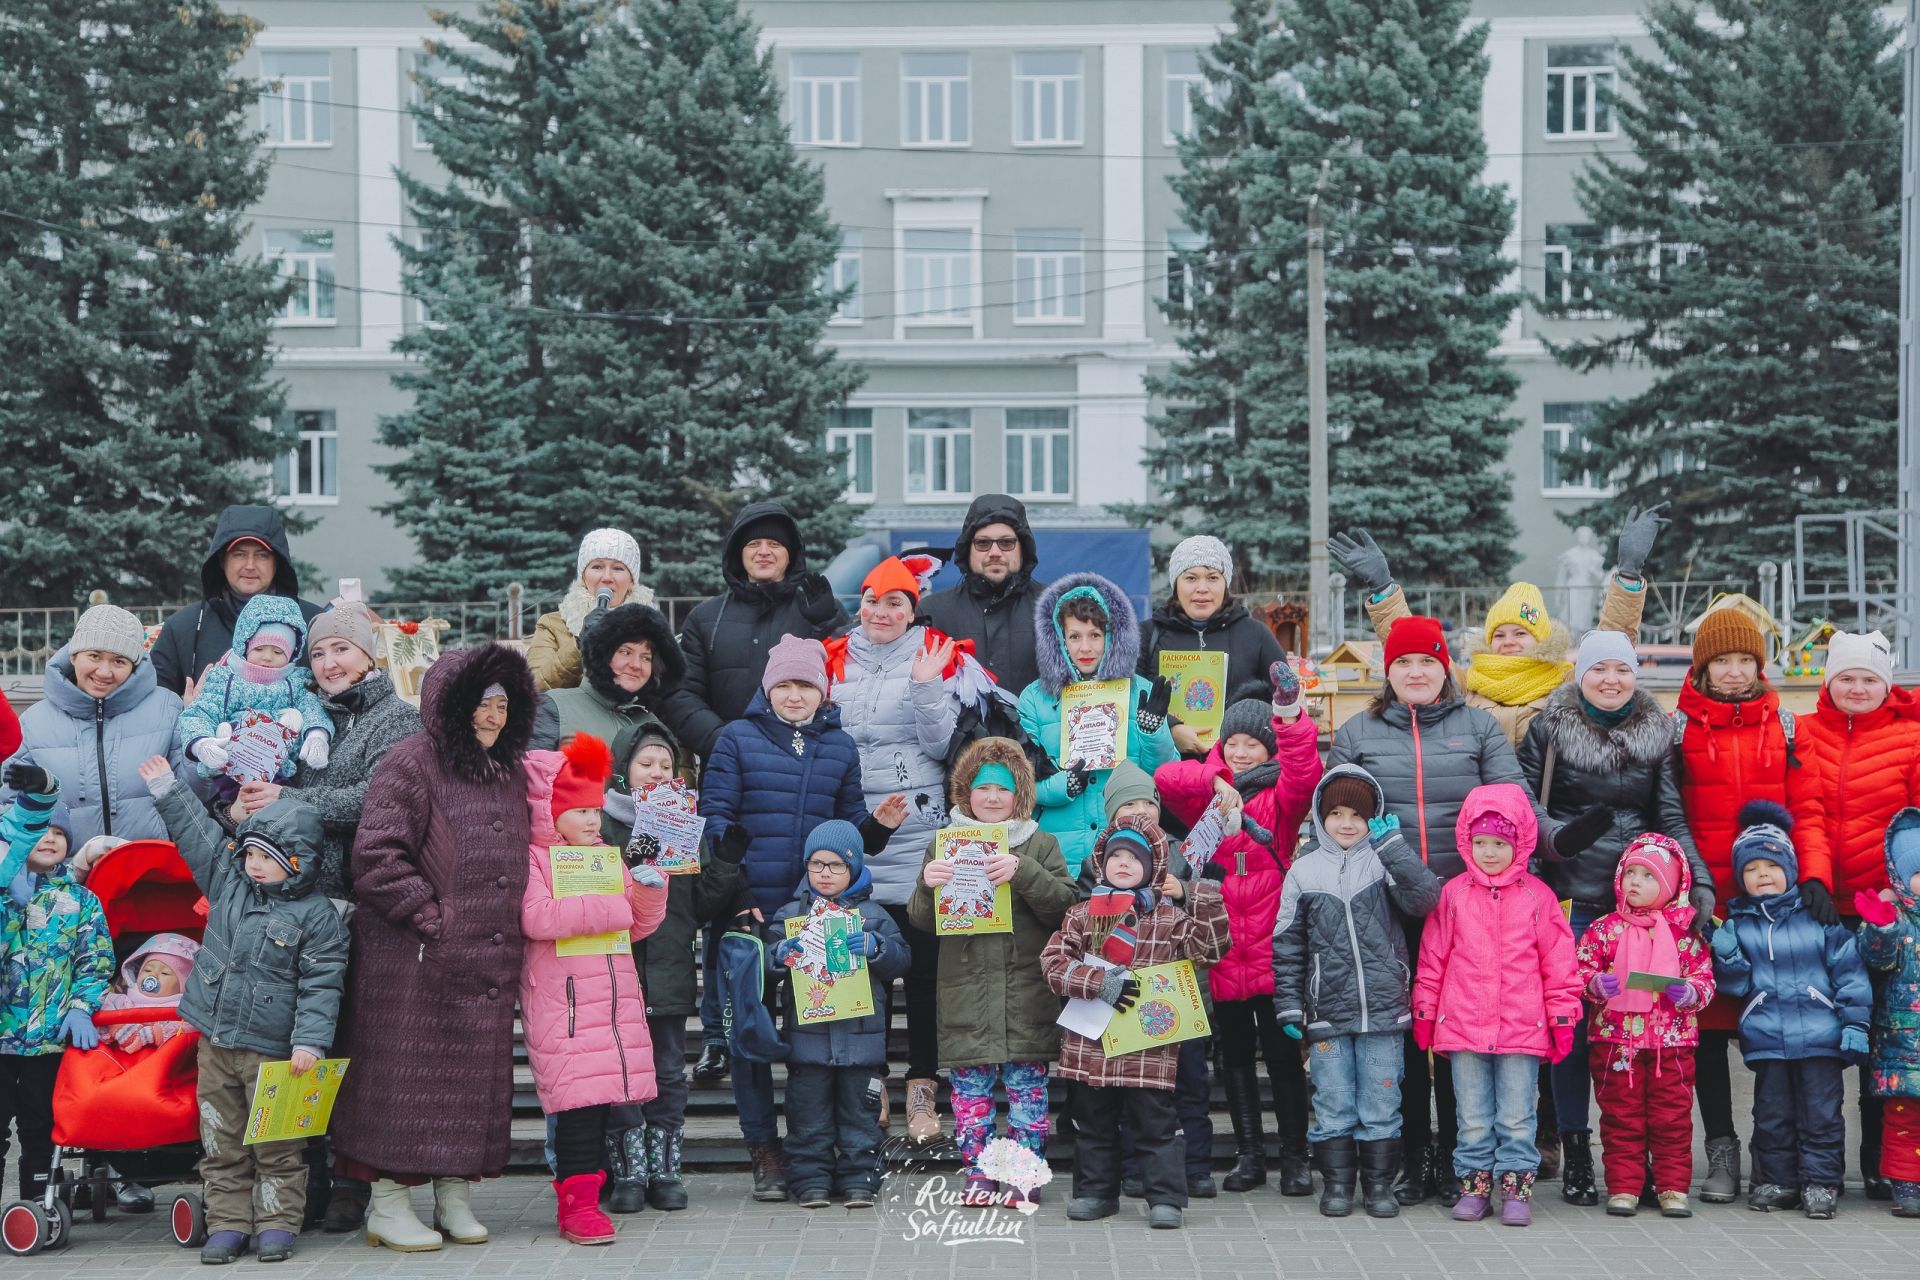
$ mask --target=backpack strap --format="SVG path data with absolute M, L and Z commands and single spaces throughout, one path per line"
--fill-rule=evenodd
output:
M 1671 713 L 1671 719 L 1674 727 L 1672 743 L 1674 747 L 1678 748 L 1682 745 L 1686 728 L 1689 722 L 1687 715 L 1684 710 L 1677 709 Z
M 1781 725 L 1788 757 L 1788 765 L 1789 769 L 1802 767 L 1802 763 L 1799 759 L 1795 749 L 1796 727 L 1796 714 L 1782 707 L 1776 713 Z

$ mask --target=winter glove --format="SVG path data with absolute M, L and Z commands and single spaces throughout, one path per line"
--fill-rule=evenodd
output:
M 1625 988 L 1623 980 L 1617 975 L 1610 972 L 1597 973 L 1589 984 L 1589 991 L 1598 998 L 1608 1000 L 1618 997 Z
M 68 1010 L 61 1023 L 59 1037 L 74 1047 L 83 1050 L 96 1049 L 99 1043 L 99 1036 L 90 1014 L 82 1008 L 73 1008 Z
M 656 867 L 649 864 L 642 864 L 632 868 L 630 873 L 635 884 L 652 889 L 663 889 L 667 887 L 667 877 Z
M 1697 1004 L 1699 999 L 1698 994 L 1690 984 L 1685 982 L 1669 984 L 1663 993 L 1677 1010 L 1684 1010 Z
M 1275 715 L 1282 718 L 1291 719 L 1298 709 L 1301 695 L 1300 679 L 1285 658 L 1271 663 L 1268 674 L 1272 688 L 1271 705 Z
M 1608 805 L 1594 805 L 1562 826 L 1552 838 L 1553 849 L 1562 859 L 1570 859 L 1592 846 L 1611 826 L 1614 814 Z
M 304 717 L 296 708 L 287 708 L 278 714 L 276 718 L 281 725 L 290 731 L 296 733 L 300 732 L 304 727 Z
M 1741 953 L 1737 929 L 1723 926 L 1714 930 L 1710 942 L 1710 946 L 1714 959 L 1722 965 L 1731 966 L 1737 964 Z
M 1713 914 L 1716 903 L 1716 892 L 1711 884 L 1695 884 L 1689 891 L 1687 901 L 1694 914 L 1693 923 L 1694 930 L 1703 938 L 1709 937 L 1713 932 Z
M 1286 1020 L 1281 1022 L 1280 1027 L 1284 1035 L 1295 1041 L 1303 1040 L 1303 1029 L 1297 1021 Z
M 1418 1049 L 1424 1052 L 1431 1050 L 1436 1028 L 1435 1020 L 1425 1012 L 1415 1014 L 1412 1031 Z
M 1103 982 L 1102 998 L 1118 1012 L 1127 1012 L 1137 1003 L 1141 989 L 1139 981 L 1124 970 L 1110 970 L 1108 979 Z
M 1067 772 L 1067 777 L 1065 785 L 1068 799 L 1078 798 L 1086 789 L 1091 776 L 1083 761 L 1075 761 Z
M 864 930 L 847 938 L 848 948 L 851 954 L 862 956 L 870 960 L 877 958 L 884 948 L 883 940 L 874 932 Z
M 1148 690 L 1143 690 L 1139 696 L 1136 714 L 1136 724 L 1141 731 L 1149 734 L 1158 731 L 1165 722 L 1171 698 L 1171 683 L 1165 676 L 1155 676 Z
M 306 765 L 315 770 L 323 770 L 327 767 L 330 755 L 330 748 L 328 738 L 323 732 L 316 730 L 307 734 L 299 750 L 299 757 Z
M 1846 1025 L 1842 1031 L 1840 1047 L 1843 1054 L 1856 1062 L 1866 1059 L 1871 1051 L 1867 1029 L 1857 1025 Z
M 823 626 L 832 621 L 839 607 L 839 603 L 828 580 L 822 574 L 812 573 L 802 577 L 799 589 L 799 609 L 803 618 L 817 627 Z
M 714 855 L 718 860 L 735 865 L 742 864 L 752 837 L 742 823 L 736 822 L 730 825 L 714 846 Z
M 1552 1061 L 1556 1063 L 1564 1060 L 1572 1053 L 1578 1028 L 1572 1019 L 1561 1018 L 1556 1020 L 1550 1028 L 1552 1051 Z
M 1801 900 L 1810 917 L 1823 926 L 1831 927 L 1839 924 L 1840 920 L 1837 908 L 1825 883 L 1816 879 L 1808 879 L 1799 885 Z
M 790 967 L 797 963 L 803 951 L 802 941 L 796 937 L 777 942 L 772 948 L 769 954 L 774 963 Z
M 22 870 L 13 877 L 8 887 L 9 898 L 16 908 L 24 910 L 31 901 L 35 885 L 35 876 L 31 871 Z
M 1671 503 L 1663 502 L 1647 509 L 1631 508 L 1617 540 L 1616 571 L 1621 575 L 1637 578 L 1643 576 L 1644 567 L 1660 529 L 1672 521 L 1659 513 L 1668 509 Z
M 0 775 L 0 779 L 10 791 L 40 795 L 56 794 L 57 785 L 46 769 L 27 763 L 8 763 Z
M 1871 925 L 1882 927 L 1893 925 L 1898 918 L 1898 910 L 1894 904 L 1867 890 L 1861 890 L 1856 893 L 1855 900 L 1856 910 L 1862 920 Z
M 1389 814 L 1367 820 L 1369 838 L 1376 842 L 1381 841 L 1391 833 L 1399 832 L 1400 821 L 1397 815 Z
M 225 742 L 230 735 L 230 726 L 222 725 L 222 730 L 228 730 L 228 734 L 211 738 L 204 738 L 196 741 L 190 751 L 194 758 L 207 768 L 218 773 L 224 768 L 229 758 Z
M 1392 585 L 1393 579 L 1387 558 L 1366 530 L 1360 529 L 1351 534 L 1346 533 L 1336 534 L 1329 538 L 1327 548 L 1331 556 L 1338 561 L 1348 574 L 1358 580 L 1370 595 L 1379 595 Z

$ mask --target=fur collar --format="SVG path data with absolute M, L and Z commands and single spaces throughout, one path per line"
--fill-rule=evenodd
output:
M 497 782 L 518 770 L 532 737 L 537 696 L 531 671 L 522 654 L 496 642 L 475 648 L 446 653 L 429 668 L 423 680 L 422 723 L 442 767 L 462 779 L 473 783 Z M 483 748 L 473 730 L 472 717 L 484 691 L 497 682 L 508 694 L 508 722 L 492 748 Z
M 1666 755 L 1672 744 L 1672 724 L 1656 699 L 1646 692 L 1636 690 L 1627 719 L 1610 728 L 1594 722 L 1583 709 L 1578 688 L 1570 684 L 1555 691 L 1537 719 L 1554 745 L 1559 763 L 1589 773 L 1606 773 L 1656 762 Z

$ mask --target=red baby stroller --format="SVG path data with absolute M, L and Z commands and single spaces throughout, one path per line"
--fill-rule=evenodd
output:
M 27 1256 L 69 1243 L 76 1190 L 89 1188 L 93 1220 L 104 1221 L 114 1196 L 108 1158 L 121 1175 L 149 1184 L 197 1180 L 199 1141 L 196 1091 L 198 1035 L 190 1029 L 160 1045 L 124 1051 L 106 1034 L 95 1050 L 66 1050 L 54 1094 L 54 1155 L 48 1183 L 38 1199 L 12 1201 L 0 1210 L 0 1243 L 12 1255 Z M 95 865 L 86 885 L 100 899 L 115 946 L 116 966 L 152 934 L 171 931 L 199 940 L 204 926 L 199 889 L 172 841 L 134 841 L 112 850 Z M 174 1240 L 184 1247 L 198 1247 L 205 1239 L 204 1212 L 197 1192 L 183 1191 L 163 1201 Z M 178 1019 L 170 1008 L 131 1008 L 99 1012 L 94 1023 L 100 1027 Z M 66 1172 L 64 1158 L 79 1157 L 83 1170 L 77 1178 Z

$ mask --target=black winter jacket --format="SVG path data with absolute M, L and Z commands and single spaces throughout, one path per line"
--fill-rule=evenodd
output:
M 224 554 L 235 540 L 251 537 L 265 543 L 273 552 L 276 568 L 268 593 L 296 599 L 307 622 L 322 611 L 320 606 L 298 598 L 299 586 L 281 512 L 270 506 L 238 505 L 225 508 L 218 518 L 201 571 L 202 601 L 186 606 L 167 619 L 150 652 L 159 686 L 179 694 L 188 678 L 198 679 L 204 668 L 225 656 L 231 647 L 233 626 L 246 599 L 233 593 L 225 577 Z M 295 661 L 306 663 L 304 652 Z
M 1150 620 L 1142 625 L 1139 657 L 1136 671 L 1150 680 L 1158 675 L 1160 651 L 1224 650 L 1228 653 L 1227 704 L 1249 698 L 1265 701 L 1272 695 L 1268 674 L 1271 664 L 1286 656 L 1275 634 L 1251 615 L 1243 604 L 1232 602 L 1201 623 L 1188 618 L 1175 601 L 1171 600 L 1155 609 Z
M 953 563 L 964 572 L 962 583 L 927 597 L 920 605 L 919 619 L 952 638 L 974 640 L 976 657 L 998 678 L 1000 686 L 1016 696 L 1039 676 L 1035 657 L 1034 608 L 1046 585 L 1033 579 L 1038 554 L 1023 503 L 1005 494 L 985 494 L 973 500 L 953 551 Z M 1015 529 L 1022 548 L 1022 569 L 997 585 L 967 571 L 973 537 L 981 527 L 997 523 L 1006 523 Z

